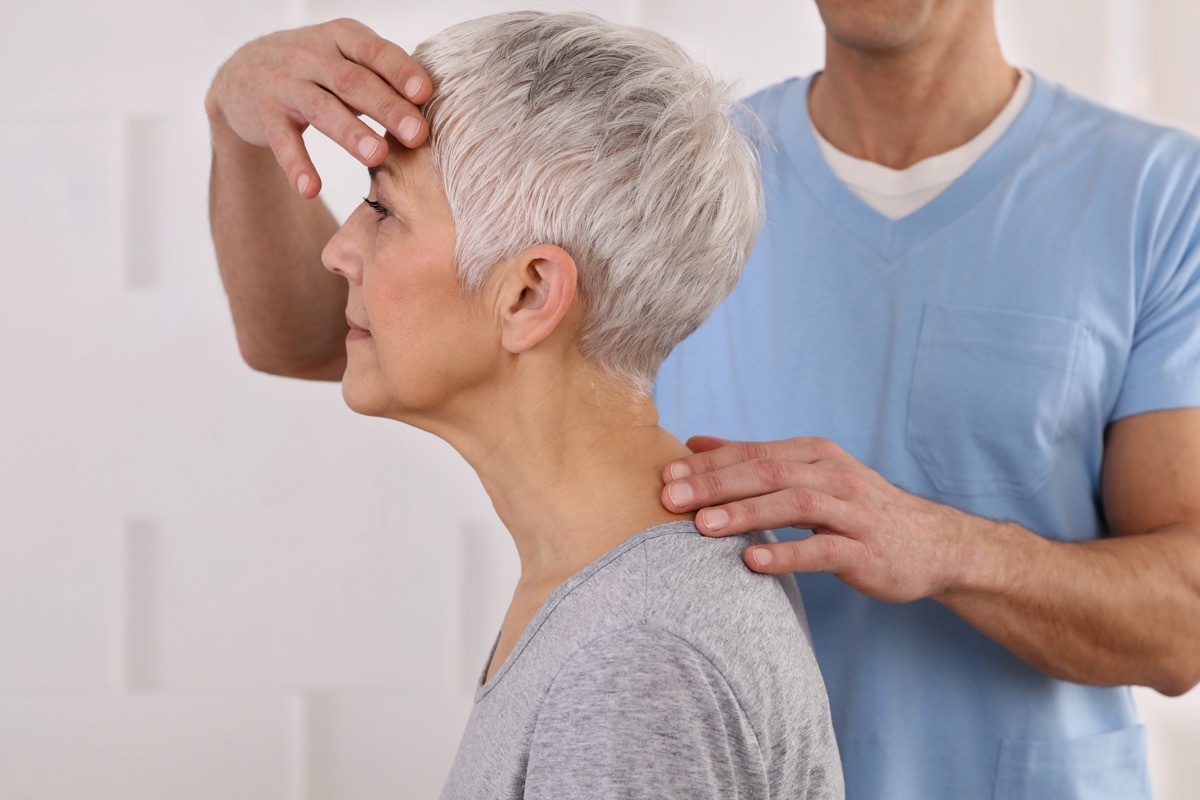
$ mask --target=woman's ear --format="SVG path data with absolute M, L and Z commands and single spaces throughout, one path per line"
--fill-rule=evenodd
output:
M 577 272 L 574 260 L 566 251 L 556 245 L 543 245 L 531 247 L 506 264 L 500 288 L 501 344 L 508 352 L 516 354 L 529 350 L 546 339 L 559 328 L 571 307 L 576 293 Z

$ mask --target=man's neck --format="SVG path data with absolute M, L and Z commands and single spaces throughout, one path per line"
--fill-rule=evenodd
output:
M 927 37 L 908 47 L 883 51 L 871 51 L 843 45 L 827 35 L 826 69 L 813 79 L 808 100 L 811 121 L 824 138 L 844 153 L 900 170 L 924 159 L 954 149 L 977 135 L 997 116 L 1014 93 L 1020 74 L 1003 59 L 991 20 L 963 23 L 957 31 Z

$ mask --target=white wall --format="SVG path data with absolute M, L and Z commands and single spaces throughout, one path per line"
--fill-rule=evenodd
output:
M 208 152 L 201 97 L 214 70 L 240 43 L 272 30 L 346 14 L 407 45 L 457 20 L 526 3 L 444 0 L 428 7 L 391 0 L 68 0 L 64 3 L 7 3 L 0 12 L 0 177 L 0 328 L 4 373 L 0 412 L 0 797 L 16 800 L 198 799 L 313 800 L 430 797 L 437 792 L 469 708 L 470 691 L 514 580 L 514 555 L 471 471 L 443 444 L 400 425 L 357 417 L 344 408 L 336 385 L 307 384 L 253 374 L 238 358 L 208 238 L 205 201 Z M 1194 43 L 1200 39 L 1200 6 L 1189 0 L 999 0 L 1003 39 L 1012 58 L 1101 100 L 1200 132 Z M 595 0 L 538 7 L 585 7 L 608 17 L 658 27 L 752 89 L 820 65 L 822 32 L 809 0 Z M 1200 694 L 1171 702 L 1142 692 L 1161 799 L 1182 800 L 1199 776 L 1191 753 L 1200 738 Z M 330 204 L 344 215 L 365 187 L 361 167 L 325 143 L 314 141 Z

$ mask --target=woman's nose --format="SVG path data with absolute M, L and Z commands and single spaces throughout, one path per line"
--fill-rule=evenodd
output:
M 325 268 L 334 273 L 340 274 L 352 283 L 361 282 L 362 269 L 361 260 L 354 246 L 348 230 L 349 224 L 343 224 L 327 243 L 322 252 L 321 258 Z

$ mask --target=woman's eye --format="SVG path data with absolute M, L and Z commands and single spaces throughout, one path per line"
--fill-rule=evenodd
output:
M 378 202 L 364 197 L 362 201 L 366 204 L 382 218 L 386 218 L 391 216 L 391 211 Z

